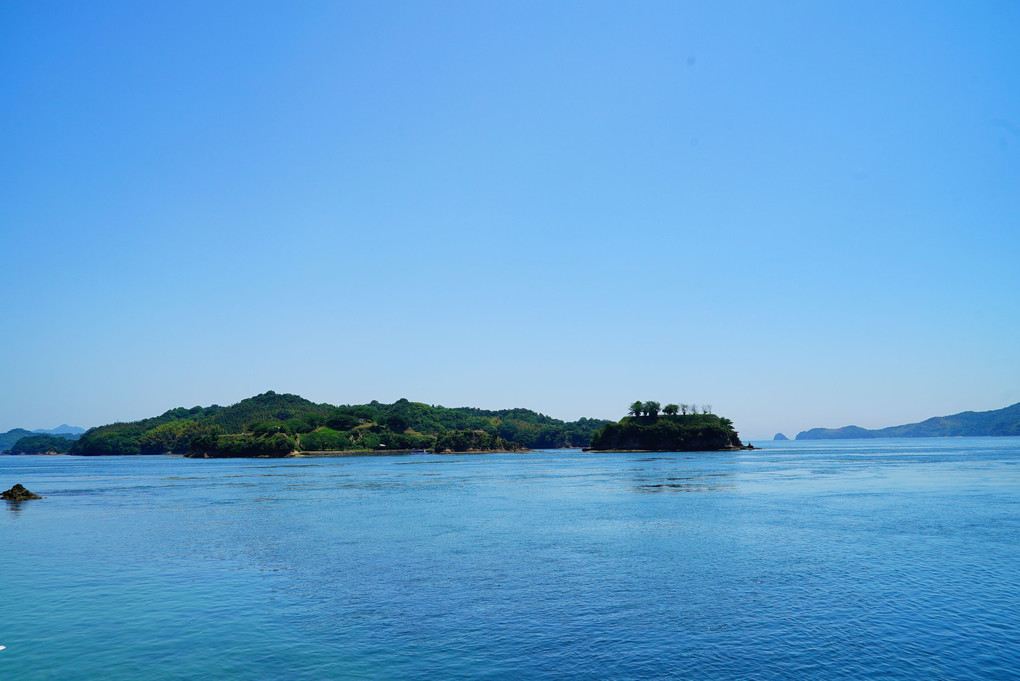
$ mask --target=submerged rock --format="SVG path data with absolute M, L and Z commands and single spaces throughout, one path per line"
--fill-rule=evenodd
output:
M 12 488 L 0 494 L 1 499 L 13 501 L 20 501 L 32 499 L 40 499 L 43 497 L 30 492 L 20 484 L 15 484 Z

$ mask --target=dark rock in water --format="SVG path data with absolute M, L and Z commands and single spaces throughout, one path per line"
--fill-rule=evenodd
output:
M 786 441 L 790 439 L 782 433 L 778 433 L 774 436 L 773 440 L 776 441 Z
M 0 494 L 1 499 L 13 501 L 20 501 L 34 499 L 40 499 L 43 497 L 30 492 L 20 484 L 15 484 L 12 488 Z

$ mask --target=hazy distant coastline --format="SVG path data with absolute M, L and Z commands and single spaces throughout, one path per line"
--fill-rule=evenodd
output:
M 798 433 L 796 440 L 835 439 L 897 438 L 1011 436 L 1020 436 L 1020 402 L 1001 409 L 982 412 L 967 411 L 948 416 L 934 417 L 921 422 L 871 430 L 852 425 L 834 429 L 816 428 Z

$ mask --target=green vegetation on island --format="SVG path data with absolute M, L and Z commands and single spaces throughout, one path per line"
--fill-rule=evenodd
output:
M 24 436 L 10 447 L 9 453 L 17 455 L 42 454 L 68 454 L 75 440 L 59 436 L 46 434 Z
M 57 453 L 67 453 L 73 440 L 77 439 L 84 429 L 69 426 L 65 424 L 51 430 L 39 430 L 31 431 L 21 428 L 16 428 L 0 434 L 0 452 L 15 454 Z M 66 442 L 60 442 L 56 440 L 63 440 Z
M 525 409 L 489 410 L 435 406 L 402 399 L 392 404 L 341 405 L 317 404 L 296 395 L 268 392 L 227 407 L 217 406 L 172 409 L 160 416 L 129 423 L 116 423 L 88 430 L 71 448 L 70 454 L 104 455 L 175 454 L 198 457 L 276 457 L 299 453 L 374 451 L 517 451 L 535 448 L 587 447 L 594 433 L 609 421 L 588 418 L 568 423 Z
M 592 439 L 590 450 L 678 451 L 709 451 L 736 450 L 745 448 L 742 444 L 731 420 L 711 413 L 711 407 L 707 405 L 701 407 L 700 413 L 695 405 L 670 404 L 663 407 L 657 402 L 638 402 L 630 404 L 629 415 L 617 423 L 609 423 L 597 432 Z
M 11 447 L 21 439 L 33 435 L 31 431 L 21 428 L 15 428 L 4 433 L 0 433 L 0 452 L 5 452 L 11 449 Z
M 833 439 L 908 438 L 935 437 L 1020 436 L 1020 402 L 1001 409 L 982 412 L 967 411 L 948 416 L 930 418 L 922 422 L 871 430 L 852 425 L 837 429 L 816 428 L 798 433 L 796 440 Z

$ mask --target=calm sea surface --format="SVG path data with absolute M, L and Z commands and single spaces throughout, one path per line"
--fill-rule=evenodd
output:
M 563 450 L 524 454 L 260 460 L 191 460 L 179 458 L 0 457 L 0 487 L 20 482 L 46 499 L 0 506 L 0 666 L 23 679 L 750 679 L 1020 679 L 1020 438 L 976 438 L 765 443 L 760 451 L 710 454 L 587 454 Z

